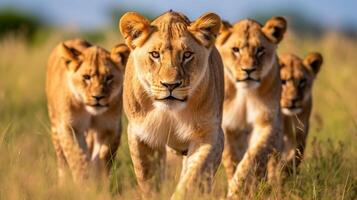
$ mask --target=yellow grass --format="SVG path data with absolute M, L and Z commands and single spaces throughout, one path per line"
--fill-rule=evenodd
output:
M 10 36 L 0 41 L 0 199 L 130 199 L 138 197 L 138 192 L 124 132 L 118 155 L 112 172 L 110 193 L 99 189 L 80 189 L 69 183 L 60 189 L 56 184 L 56 161 L 49 135 L 49 127 L 44 90 L 45 69 L 47 58 L 52 48 L 63 39 L 62 33 L 56 33 L 37 46 L 30 46 L 19 37 Z M 317 39 L 309 38 L 300 38 L 292 33 L 289 33 L 279 49 L 280 52 L 291 52 L 303 55 L 311 51 L 318 51 L 322 53 L 325 61 L 314 88 L 314 110 L 311 120 L 311 126 L 306 157 L 299 174 L 286 180 L 281 194 L 271 193 L 272 198 L 281 197 L 285 199 L 355 199 L 357 194 L 357 151 L 355 142 L 357 137 L 357 40 L 348 39 L 332 32 Z M 216 176 L 213 193 L 203 198 L 217 199 L 224 196 L 226 189 L 226 183 L 223 169 L 221 167 Z M 164 184 L 164 189 L 158 195 L 158 199 L 168 199 L 178 178 L 176 170 Z M 106 39 L 99 44 L 108 49 L 120 41 L 119 33 L 106 33 Z M 262 199 L 267 188 L 263 183 L 261 188 L 251 195 L 257 199 Z M 66 34 L 74 38 L 76 34 Z

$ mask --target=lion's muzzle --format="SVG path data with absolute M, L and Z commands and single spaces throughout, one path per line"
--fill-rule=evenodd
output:
M 167 82 L 161 81 L 160 82 L 160 87 L 155 86 L 151 88 L 156 100 L 162 100 L 179 101 L 183 102 L 187 100 L 187 88 L 183 87 L 182 86 L 182 81 Z

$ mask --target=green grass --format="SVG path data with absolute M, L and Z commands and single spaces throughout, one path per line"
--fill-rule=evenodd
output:
M 47 58 L 52 48 L 59 42 L 65 38 L 78 36 L 77 34 L 57 33 L 48 38 L 38 46 L 28 46 L 24 39 L 16 37 L 8 37 L 0 42 L 0 199 L 133 199 L 139 196 L 126 140 L 125 126 L 122 138 L 122 142 L 112 171 L 111 182 L 111 193 L 95 189 L 84 191 L 71 184 L 61 187 L 56 186 L 56 161 L 49 134 L 49 127 L 44 90 L 45 70 Z M 285 179 L 281 194 L 277 194 L 274 189 L 269 196 L 273 199 L 357 199 L 357 151 L 355 143 L 357 136 L 357 81 L 355 77 L 357 73 L 356 61 L 357 41 L 345 38 L 337 34 L 327 34 L 319 39 L 307 38 L 299 38 L 290 32 L 279 48 L 279 52 L 292 52 L 302 56 L 311 51 L 318 51 L 322 53 L 325 61 L 314 88 L 314 108 L 311 120 L 311 126 L 306 155 L 299 174 Z M 222 166 L 216 176 L 213 193 L 200 199 L 217 199 L 223 197 L 226 191 L 226 181 Z M 158 199 L 168 199 L 178 179 L 179 170 L 173 167 L 169 179 L 165 181 L 165 188 L 158 195 Z M 105 33 L 99 44 L 109 49 L 120 40 L 118 33 Z M 265 199 L 269 188 L 263 184 L 250 196 L 255 199 Z

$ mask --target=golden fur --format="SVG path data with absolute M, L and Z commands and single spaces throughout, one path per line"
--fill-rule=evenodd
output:
M 294 167 L 298 167 L 302 160 L 309 129 L 309 120 L 312 108 L 312 86 L 317 74 L 319 71 L 323 61 L 322 56 L 318 53 L 310 53 L 303 59 L 302 59 L 292 54 L 284 54 L 279 57 L 281 69 L 280 72 L 283 85 L 282 89 L 281 106 L 283 115 L 284 131 L 284 151 L 283 158 L 286 163 L 286 170 L 291 171 Z
M 225 167 L 229 183 L 228 193 L 228 197 L 235 197 L 242 186 L 249 186 L 254 176 L 263 177 L 267 174 L 267 168 L 269 168 L 269 174 L 273 176 L 274 167 L 268 167 L 268 165 L 274 166 L 276 163 L 276 159 L 271 158 L 282 149 L 282 137 L 280 108 L 279 104 L 281 91 L 281 83 L 279 73 L 279 67 L 276 52 L 277 44 L 281 41 L 286 30 L 286 21 L 281 17 L 274 17 L 266 22 L 264 26 L 253 20 L 248 19 L 240 21 L 232 26 L 227 22 L 223 23 L 219 37 L 217 39 L 216 45 L 222 57 L 225 71 L 225 94 L 222 125 L 225 135 L 225 147 L 223 155 L 223 163 Z
M 51 132 L 53 143 L 57 156 L 59 177 L 62 183 L 65 174 L 65 170 L 68 166 L 71 172 L 75 182 L 81 182 L 89 177 L 94 177 L 91 175 L 91 169 L 101 176 L 107 174 L 110 168 L 110 160 L 117 150 L 120 141 L 121 129 L 120 117 L 122 112 L 122 86 L 125 62 L 129 49 L 123 44 L 114 48 L 112 54 L 101 48 L 90 44 L 84 40 L 78 39 L 74 39 L 59 44 L 52 52 L 48 62 L 46 88 L 49 115 L 51 123 Z
M 224 136 L 221 127 L 222 107 L 224 92 L 223 66 L 218 52 L 214 46 L 215 37 L 219 30 L 221 21 L 219 17 L 212 13 L 207 13 L 192 23 L 182 14 L 170 11 L 150 22 L 138 13 L 129 12 L 122 17 L 119 24 L 121 32 L 126 40 L 127 45 L 131 47 L 131 52 L 127 66 L 124 83 L 124 110 L 128 118 L 128 131 L 129 145 L 136 175 L 143 197 L 148 197 L 154 190 L 162 178 L 163 171 L 162 167 L 165 162 L 165 144 L 179 152 L 187 152 L 184 161 L 180 179 L 173 195 L 172 199 L 184 197 L 188 189 L 193 189 L 201 183 L 209 189 L 209 186 L 221 160 Z

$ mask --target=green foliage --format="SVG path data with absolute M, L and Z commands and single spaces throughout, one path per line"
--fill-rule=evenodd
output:
M 32 38 L 37 31 L 43 26 L 43 24 L 40 20 L 33 16 L 29 14 L 23 13 L 23 12 L 10 9 L 2 9 L 4 10 L 0 10 L 0 38 L 7 34 L 11 33 L 15 33 L 20 34 L 26 38 L 28 39 L 32 39 Z

